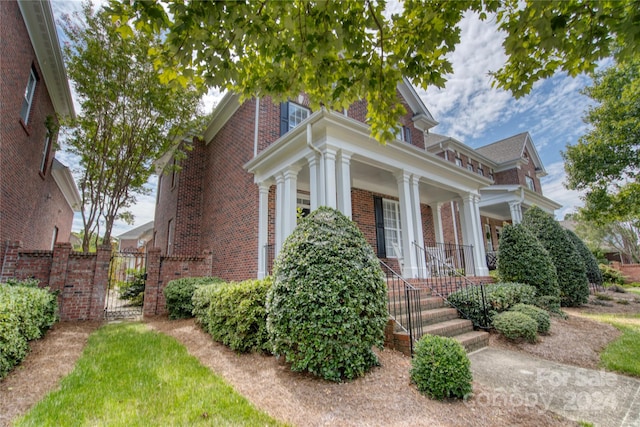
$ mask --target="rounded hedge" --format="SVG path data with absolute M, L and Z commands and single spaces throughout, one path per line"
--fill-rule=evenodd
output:
M 170 280 L 163 291 L 166 302 L 166 306 L 170 319 L 177 319 L 193 317 L 193 304 L 192 300 L 195 289 L 200 286 L 220 282 L 221 279 L 213 277 L 189 277 L 185 278 Z
M 410 372 L 411 379 L 416 385 L 420 392 L 432 398 L 438 399 L 451 398 L 463 398 L 472 392 L 472 377 L 469 358 L 461 344 L 452 338 L 432 335 L 424 335 L 416 344 Z
M 493 325 L 495 329 L 509 339 L 516 340 L 524 339 L 530 342 L 535 342 L 537 338 L 537 334 L 538 324 L 533 318 L 521 312 L 512 311 L 508 311 L 496 315 L 493 319 Z
M 574 244 L 583 261 L 588 282 L 597 286 L 602 286 L 604 281 L 602 273 L 599 267 L 598 260 L 585 244 L 582 239 L 571 230 L 565 229 L 565 232 Z
M 561 304 L 565 306 L 578 306 L 588 301 L 589 289 L 584 263 L 577 249 L 557 221 L 549 214 L 534 206 L 525 212 L 522 223 L 536 237 L 549 253 L 556 268 L 560 292 Z
M 293 371 L 307 371 L 326 379 L 334 381 L 357 378 L 379 362 L 372 350 L 373 346 L 383 347 L 384 327 L 388 319 L 386 286 L 379 262 L 371 247 L 355 224 L 339 212 L 331 208 L 321 207 L 302 220 L 285 242 L 274 263 L 274 283 L 267 295 L 267 326 L 270 336 L 274 354 L 284 356 Z
M 527 315 L 536 321 L 537 325 L 537 329 L 538 333 L 545 334 L 549 333 L 550 325 L 550 317 L 548 312 L 538 307 L 532 305 L 526 304 L 518 304 L 513 307 L 509 310 L 515 312 L 519 312 Z
M 559 296 L 558 278 L 554 264 L 547 251 L 533 234 L 521 224 L 515 225 L 506 225 L 503 229 L 500 237 L 497 266 L 498 274 L 502 281 L 524 283 L 534 286 L 537 290 L 537 296 Z

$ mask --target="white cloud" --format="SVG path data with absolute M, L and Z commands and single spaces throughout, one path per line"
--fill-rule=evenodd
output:
M 548 175 L 542 179 L 543 192 L 545 196 L 561 204 L 563 206 L 555 212 L 556 219 L 562 220 L 566 214 L 576 212 L 579 207 L 583 206 L 583 202 L 581 199 L 582 193 L 572 190 L 568 190 L 564 185 L 566 178 L 566 174 L 564 168 L 564 163 L 561 161 L 546 166 Z

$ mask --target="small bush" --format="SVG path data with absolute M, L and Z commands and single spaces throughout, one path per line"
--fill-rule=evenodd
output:
M 596 299 L 606 301 L 610 301 L 614 298 L 606 294 L 600 293 L 596 293 L 598 294 L 595 294 Z
M 235 351 L 242 352 L 257 351 L 255 352 L 267 351 L 271 350 L 266 324 L 266 310 L 265 305 L 266 295 L 272 284 L 272 279 L 269 277 L 262 280 L 249 280 L 238 283 L 230 283 L 225 286 L 220 286 L 210 294 L 211 298 L 207 318 L 208 331 L 214 339 L 228 346 Z
M 491 317 L 498 313 L 505 311 L 519 303 L 532 304 L 536 303 L 536 290 L 533 286 L 517 283 L 499 283 L 493 284 L 485 285 L 485 300 L 489 314 L 489 322 L 491 322 Z M 450 304 L 460 310 L 476 325 L 483 324 L 482 303 L 482 296 L 480 292 L 470 292 L 466 288 L 451 294 L 446 298 Z
M 557 314 L 564 317 L 565 313 L 561 310 L 560 297 L 545 296 L 541 296 L 536 299 L 535 305 L 551 313 Z
M 294 371 L 307 371 L 328 380 L 337 381 L 359 377 L 379 362 L 371 347 L 383 345 L 385 325 L 388 319 L 387 300 L 387 289 L 378 259 L 356 224 L 334 209 L 321 207 L 300 221 L 293 233 L 287 238 L 275 262 L 274 271 L 274 283 L 267 297 L 268 326 L 274 354 L 283 356 Z
M 599 264 L 599 268 L 603 277 L 604 284 L 612 284 L 623 285 L 625 281 L 624 277 L 620 271 L 614 268 L 604 264 Z
M 170 319 L 188 318 L 193 316 L 193 304 L 192 300 L 195 289 L 200 286 L 221 281 L 221 279 L 210 277 L 190 277 L 188 278 L 176 279 L 169 282 L 163 291 L 165 297 L 167 310 L 168 310 Z
M 542 309 L 532 305 L 526 304 L 517 304 L 509 310 L 515 312 L 519 312 L 527 315 L 533 319 L 537 322 L 537 329 L 538 333 L 545 334 L 549 333 L 550 325 L 550 318 L 549 313 Z
M 46 289 L 33 287 L 34 281 L 27 281 L 23 287 L 16 281 L 11 281 L 11 285 L 5 284 L 0 284 L 0 379 L 7 375 L 7 373 L 25 357 L 28 350 L 28 341 L 39 338 L 43 335 L 45 331 L 53 325 L 57 319 L 57 297 Z
M 121 299 L 130 301 L 130 304 L 134 306 L 143 306 L 146 273 L 143 270 L 141 271 L 135 271 L 131 272 L 132 280 L 120 283 L 119 287 L 120 297 Z
M 508 311 L 496 315 L 493 319 L 493 325 L 495 329 L 509 339 L 516 340 L 524 339 L 530 342 L 535 342 L 537 338 L 537 333 L 538 325 L 536 321 L 524 313 L 512 311 Z
M 621 286 L 617 285 L 612 285 L 607 288 L 608 291 L 618 293 L 625 293 L 627 292 L 625 288 Z
M 425 335 L 417 342 L 410 372 L 411 379 L 416 385 L 420 392 L 432 398 L 438 399 L 451 398 L 463 398 L 472 392 L 472 376 L 470 366 L 470 361 L 462 345 L 452 338 L 430 335 Z
M 193 307 L 192 314 L 201 326 L 204 331 L 209 332 L 209 309 L 213 296 L 219 287 L 227 284 L 221 281 L 210 284 L 198 286 L 193 293 L 192 301 Z

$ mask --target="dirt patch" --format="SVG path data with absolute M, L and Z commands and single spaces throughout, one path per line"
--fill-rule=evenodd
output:
M 488 426 L 493 425 L 550 426 L 575 424 L 552 413 L 533 407 L 505 405 L 509 398 L 474 382 L 474 392 L 483 399 L 472 398 L 469 402 L 454 401 L 440 402 L 424 398 L 410 383 L 409 373 L 410 359 L 395 351 L 385 350 L 378 352 L 381 365 L 364 377 L 352 382 L 339 384 L 319 380 L 308 375 L 291 372 L 288 366 L 273 357 L 253 354 L 239 355 L 220 344 L 216 343 L 190 320 L 172 321 L 157 319 L 149 322 L 149 327 L 174 337 L 186 346 L 190 353 L 222 377 L 257 407 L 275 418 L 295 425 L 316 426 L 330 425 L 351 426 L 418 426 Z
M 54 325 L 43 338 L 30 343 L 30 351 L 25 360 L 10 373 L 4 380 L 0 381 L 0 426 L 8 426 L 11 420 L 26 413 L 30 408 L 48 393 L 57 388 L 61 379 L 71 372 L 77 360 L 80 356 L 90 334 L 100 326 L 100 322 L 62 322 Z

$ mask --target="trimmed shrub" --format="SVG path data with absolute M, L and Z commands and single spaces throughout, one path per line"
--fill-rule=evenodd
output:
M 524 283 L 534 286 L 537 290 L 537 295 L 559 296 L 558 278 L 555 267 L 547 251 L 537 239 L 529 230 L 520 224 L 512 226 L 507 224 L 503 229 L 500 238 L 497 267 L 499 276 L 502 281 Z
M 535 235 L 548 252 L 556 268 L 560 292 L 561 304 L 565 306 L 578 306 L 588 301 L 589 289 L 585 267 L 581 257 L 573 243 L 556 220 L 549 214 L 538 207 L 532 207 L 525 212 L 522 223 L 531 233 Z
M 603 277 L 599 267 L 598 261 L 594 255 L 580 238 L 572 230 L 565 229 L 564 231 L 574 244 L 585 266 L 585 270 L 588 282 L 588 283 L 593 284 L 601 287 L 603 283 Z
M 541 296 L 536 299 L 535 307 L 536 306 L 545 310 L 548 312 L 558 315 L 563 318 L 567 317 L 566 313 L 562 311 L 559 297 Z
M 536 321 L 529 316 L 521 312 L 511 311 L 507 311 L 496 315 L 493 320 L 493 324 L 496 330 L 502 334 L 507 338 L 511 340 L 518 340 L 523 339 L 531 342 L 535 342 L 537 338 L 537 331 L 538 325 Z
M 12 368 L 21 362 L 28 352 L 28 341 L 39 338 L 43 335 L 45 331 L 53 325 L 57 319 L 57 297 L 46 289 L 35 288 L 32 281 L 28 281 L 25 286 L 21 286 L 20 282 L 12 281 L 11 285 L 5 284 L 0 284 L 0 379 L 7 375 Z
M 625 279 L 621 271 L 607 265 L 603 264 L 599 264 L 599 269 L 603 277 L 603 283 L 611 285 L 611 284 L 622 285 L 625 283 Z
M 143 269 L 140 271 L 136 270 L 129 273 L 133 276 L 133 280 L 125 282 L 120 282 L 119 287 L 120 297 L 121 299 L 130 301 L 130 304 L 134 306 L 142 306 L 144 297 L 145 283 L 146 274 Z
M 491 323 L 491 318 L 496 314 L 505 311 L 519 303 L 532 304 L 536 302 L 536 290 L 533 286 L 519 283 L 499 283 L 493 284 L 485 285 L 485 299 L 489 313 L 489 323 Z M 482 297 L 480 292 L 469 292 L 465 290 L 460 290 L 449 295 L 447 299 L 451 305 L 457 308 L 467 315 L 472 322 L 477 325 L 482 323 Z
M 209 332 L 209 308 L 214 295 L 219 287 L 227 285 L 225 282 L 216 282 L 211 284 L 198 286 L 193 293 L 192 301 L 193 307 L 192 314 L 196 319 L 196 320 L 206 332 Z
M 163 292 L 166 301 L 166 305 L 170 319 L 188 318 L 193 317 L 193 304 L 192 300 L 194 291 L 197 287 L 221 281 L 221 279 L 213 277 L 188 277 L 169 281 Z
M 519 312 L 527 315 L 533 319 L 537 322 L 537 332 L 543 334 L 548 334 L 550 327 L 550 318 L 549 313 L 542 309 L 538 307 L 532 305 L 526 304 L 517 304 L 508 311 Z
M 267 296 L 267 325 L 275 355 L 283 355 L 293 371 L 307 371 L 331 381 L 357 378 L 379 362 L 372 350 L 373 346 L 383 347 L 384 327 L 388 319 L 386 286 L 379 262 L 373 250 L 355 224 L 335 209 L 321 207 L 300 221 L 293 233 L 286 240 L 275 262 L 274 271 L 274 283 Z
M 249 280 L 238 283 L 230 283 L 224 286 L 219 286 L 209 294 L 211 298 L 207 314 L 208 331 L 214 339 L 228 346 L 235 351 L 242 352 L 257 351 L 271 351 L 266 324 L 266 299 L 267 291 L 272 287 L 272 279 L 269 277 L 262 280 Z
M 430 335 L 425 335 L 416 343 L 414 356 L 412 360 L 412 367 L 410 371 L 411 380 L 415 383 L 420 392 L 434 399 L 455 398 L 464 398 L 472 392 L 472 376 L 470 366 L 470 361 L 462 345 L 453 338 Z

